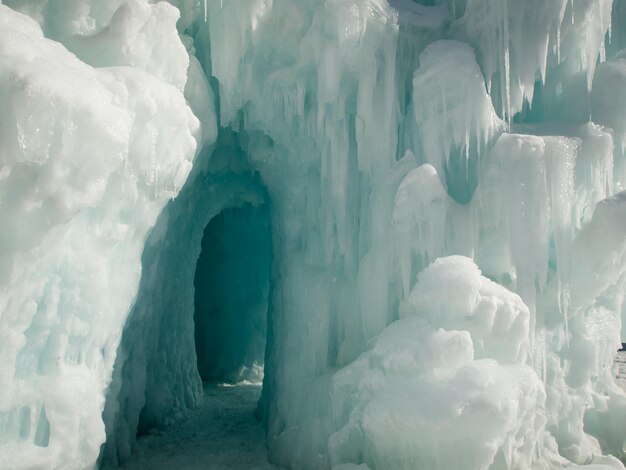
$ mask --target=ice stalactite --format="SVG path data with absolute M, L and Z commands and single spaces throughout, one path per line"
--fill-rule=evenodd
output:
M 267 344 L 263 393 L 259 409 L 266 425 L 270 460 L 286 468 L 440 468 L 505 469 L 622 467 L 626 395 L 613 381 L 612 361 L 619 342 L 626 279 L 624 203 L 626 129 L 624 0 L 441 0 L 417 2 L 406 0 L 171 0 L 170 4 L 138 0 L 49 2 L 6 0 L 0 8 L 0 97 L 7 110 L 0 123 L 0 209 L 6 228 L 0 234 L 0 460 L 14 467 L 86 468 L 94 466 L 102 445 L 100 464 L 116 464 L 130 455 L 137 433 L 176 422 L 201 401 L 194 318 L 194 284 L 205 226 L 226 209 L 267 210 L 272 247 L 249 262 L 252 272 L 265 254 L 271 257 L 267 303 Z M 221 351 L 244 354 L 241 330 Z M 232 307 L 229 282 L 215 298 Z M 241 230 L 220 225 L 223 236 Z

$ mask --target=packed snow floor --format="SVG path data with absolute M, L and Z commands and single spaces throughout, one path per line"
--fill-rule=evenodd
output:
M 205 399 L 202 407 L 194 412 L 183 422 L 164 431 L 138 439 L 138 452 L 121 468 L 128 469 L 140 469 L 163 470 L 175 469 L 232 470 L 241 469 L 262 470 L 279 469 L 268 462 L 264 431 L 261 424 L 254 418 L 254 411 L 261 392 L 261 385 L 242 385 L 232 386 L 204 384 Z
M 208 384 L 204 384 L 205 401 L 203 407 L 192 413 L 188 419 L 178 425 L 154 435 L 144 436 L 138 440 L 138 452 L 121 468 L 128 469 L 147 469 L 160 470 L 178 469 L 235 470 L 240 469 L 263 470 L 279 469 L 268 462 L 264 433 L 261 425 L 254 417 L 254 411 L 261 392 L 261 386 L 244 384 L 235 386 Z M 619 368 L 617 380 L 626 391 L 626 351 L 620 351 L 616 358 Z

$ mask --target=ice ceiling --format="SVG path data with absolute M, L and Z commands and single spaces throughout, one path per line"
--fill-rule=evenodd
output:
M 153 3 L 143 0 L 3 0 L 0 9 L 0 467 L 81 469 L 117 465 L 130 455 L 138 433 L 177 422 L 202 400 L 202 378 L 257 378 L 264 362 L 264 385 L 259 410 L 266 425 L 270 459 L 282 467 L 298 469 L 549 469 L 558 468 L 621 469 L 626 437 L 626 395 L 614 382 L 613 358 L 619 346 L 626 278 L 626 123 L 626 0 L 187 0 Z M 229 312 L 215 322 L 201 312 Z

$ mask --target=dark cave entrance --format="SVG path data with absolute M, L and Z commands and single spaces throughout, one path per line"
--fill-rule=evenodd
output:
M 256 205 L 246 204 L 240 207 L 227 208 L 210 220 L 204 230 L 200 255 L 197 262 L 194 281 L 195 296 L 194 301 L 194 331 L 198 370 L 203 382 L 219 382 L 234 383 L 245 381 L 261 383 L 262 379 L 267 335 L 267 316 L 269 303 L 272 242 L 267 204 Z
M 273 363 L 272 295 L 276 284 L 274 214 L 270 193 L 259 172 L 253 170 L 242 145 L 263 148 L 269 144 L 263 135 L 243 135 L 223 128 L 215 145 L 199 154 L 195 170 L 177 197 L 165 207 L 146 241 L 142 258 L 142 275 L 135 303 L 125 324 L 103 413 L 107 441 L 101 448 L 100 466 L 104 468 L 118 468 L 119 463 L 139 464 L 139 460 L 158 459 L 176 440 L 177 457 L 201 451 L 208 462 L 226 450 L 240 456 L 246 448 L 258 459 L 257 450 L 266 454 L 265 435 L 269 405 L 275 385 Z M 246 432 L 226 432 L 236 420 Z M 184 446 L 179 439 L 181 431 L 194 437 Z M 226 465 L 216 462 L 217 468 L 230 468 Z

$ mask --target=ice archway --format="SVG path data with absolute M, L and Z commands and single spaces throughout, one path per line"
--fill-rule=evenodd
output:
M 188 410 L 198 406 L 202 397 L 202 380 L 261 379 L 265 352 L 270 280 L 271 240 L 269 223 L 270 197 L 259 175 L 251 169 L 237 133 L 224 129 L 215 144 L 207 149 L 180 195 L 165 208 L 147 242 L 142 258 L 142 278 L 135 306 L 126 324 L 104 413 L 108 439 L 102 455 L 103 463 L 108 464 L 128 457 L 136 434 L 173 422 Z M 262 368 L 255 374 L 246 372 L 256 364 Z M 223 291 L 223 282 L 229 282 L 233 291 Z M 237 239 L 241 245 L 238 252 L 233 252 Z M 207 247 L 207 239 L 217 243 Z
M 202 251 L 199 257 L 194 280 L 195 300 L 194 321 L 195 325 L 194 332 L 199 373 L 203 381 L 236 383 L 240 381 L 257 382 L 262 381 L 267 334 L 267 318 L 270 290 L 271 238 L 267 203 L 260 206 L 248 205 L 226 209 L 211 220 L 205 228 L 202 243 Z

